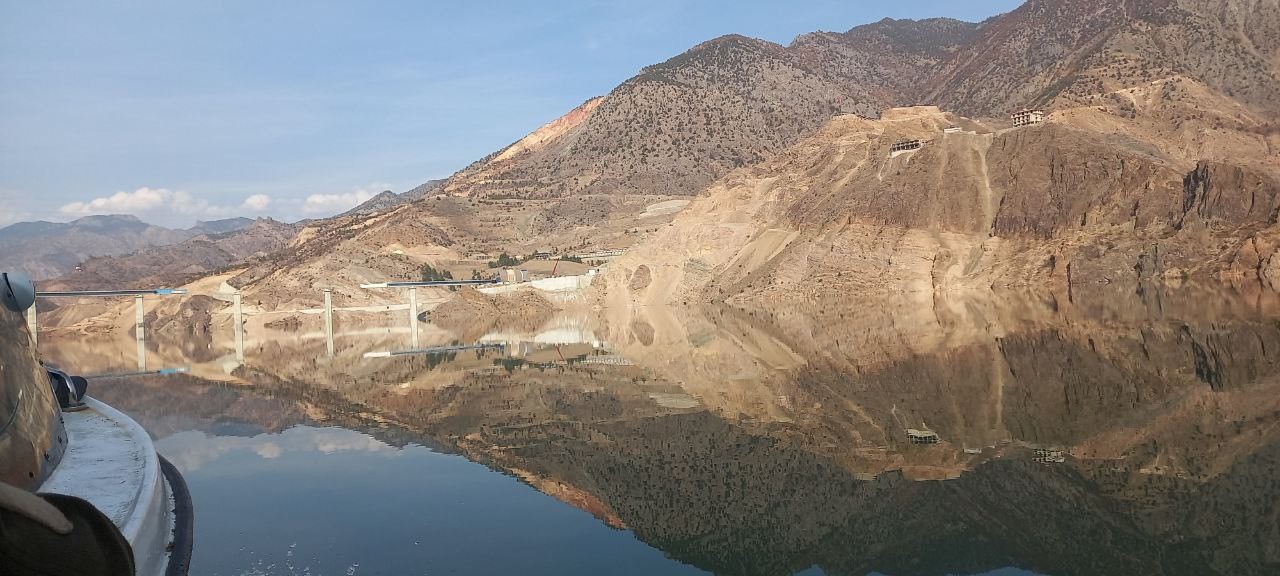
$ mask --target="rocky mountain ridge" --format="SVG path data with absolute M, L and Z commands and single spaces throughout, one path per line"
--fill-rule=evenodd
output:
M 435 191 L 444 183 L 444 179 L 431 180 L 408 191 L 398 194 L 390 190 L 386 190 L 355 207 L 338 215 L 337 217 L 354 216 L 368 216 L 385 211 L 396 206 L 423 198 Z
M 0 270 L 24 272 L 36 279 L 51 278 L 72 271 L 87 258 L 127 254 L 145 247 L 171 245 L 196 236 L 230 232 L 246 227 L 254 221 L 246 218 L 236 218 L 198 223 L 189 229 L 179 230 L 148 224 L 131 215 L 95 215 L 80 218 L 67 223 L 57 223 L 44 221 L 15 223 L 0 229 L 0 239 L 7 243 L 6 250 L 0 256 Z
M 298 224 L 283 223 L 269 218 L 249 220 L 247 226 L 219 233 L 201 234 L 172 244 L 146 247 L 130 253 L 113 256 L 93 256 L 82 262 L 71 272 L 41 283 L 42 289 L 85 290 L 112 288 L 151 288 L 161 286 L 178 286 L 212 272 L 275 252 L 285 247 L 301 228 Z

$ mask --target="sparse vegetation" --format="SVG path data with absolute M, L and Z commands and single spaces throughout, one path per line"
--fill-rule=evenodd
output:
M 425 265 L 420 269 L 422 281 L 437 281 L 452 280 L 454 279 L 450 271 L 446 270 L 438 270 L 430 265 Z
M 491 261 L 487 264 L 491 268 L 499 268 L 515 266 L 519 265 L 529 260 L 529 257 L 514 257 L 503 251 L 499 256 L 497 260 Z

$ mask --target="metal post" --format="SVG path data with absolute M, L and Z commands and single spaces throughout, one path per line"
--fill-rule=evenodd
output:
M 325 330 L 328 356 L 334 356 L 334 347 L 332 317 L 332 288 L 323 288 L 324 298 L 324 312 Z
M 241 294 L 237 291 L 233 296 L 233 316 L 236 358 L 237 362 L 243 363 L 244 359 L 244 336 L 242 316 L 242 305 Z
M 145 339 L 144 324 L 145 311 L 143 297 L 142 295 L 135 295 L 135 331 L 137 340 L 141 341 Z
M 34 301 L 27 311 L 27 323 L 32 343 L 33 349 L 38 345 L 38 326 L 36 305 Z
M 418 322 L 418 311 L 417 288 L 412 286 L 409 290 L 410 327 L 412 347 L 416 349 L 419 345 L 417 320 Z

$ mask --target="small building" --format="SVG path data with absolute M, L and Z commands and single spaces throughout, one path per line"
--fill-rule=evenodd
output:
M 890 149 L 891 152 L 897 152 L 915 150 L 921 148 L 923 144 L 921 140 L 917 139 L 909 139 L 907 140 L 903 140 L 896 143 Z
M 580 253 L 575 255 L 578 259 L 587 260 L 609 258 L 619 256 L 625 253 L 625 249 L 605 249 L 592 252 Z
M 910 139 L 897 142 L 890 149 L 890 159 L 906 153 L 919 149 L 923 146 L 924 142 L 918 139 Z
M 541 248 L 533 253 L 533 259 L 542 260 L 550 260 L 553 255 L 552 251 L 548 248 Z
M 1012 116 L 1012 120 L 1015 127 L 1027 126 L 1044 122 L 1046 114 L 1043 110 L 1035 109 L 1025 109 L 1016 113 Z
M 906 432 L 909 440 L 911 444 L 935 444 L 939 442 L 939 436 L 931 430 L 921 430 L 908 428 Z
M 1036 448 L 1033 454 L 1033 460 L 1038 463 L 1046 464 L 1065 463 L 1065 457 L 1062 451 L 1058 450 L 1043 448 Z

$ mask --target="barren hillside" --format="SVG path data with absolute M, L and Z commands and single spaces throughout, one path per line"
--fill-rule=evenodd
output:
M 1096 111 L 1061 110 L 1042 125 L 1013 129 L 984 125 L 926 107 L 890 110 L 880 121 L 847 116 L 834 119 L 822 131 L 768 162 L 730 174 L 682 212 L 672 223 L 613 265 L 605 276 L 608 302 L 664 303 L 700 299 L 806 299 L 833 293 L 889 295 L 1027 285 L 1071 287 L 1176 277 L 1222 275 L 1280 283 L 1280 232 L 1275 225 L 1280 203 L 1280 170 L 1261 135 L 1237 129 L 1218 143 L 1239 142 L 1237 147 L 1206 148 L 1194 142 L 1176 143 L 1146 139 L 1174 127 L 1143 118 L 1108 122 L 1102 131 L 1094 121 Z M 912 138 L 926 141 L 921 148 L 893 158 L 889 145 Z M 955 124 L 971 126 L 972 130 L 944 131 Z

